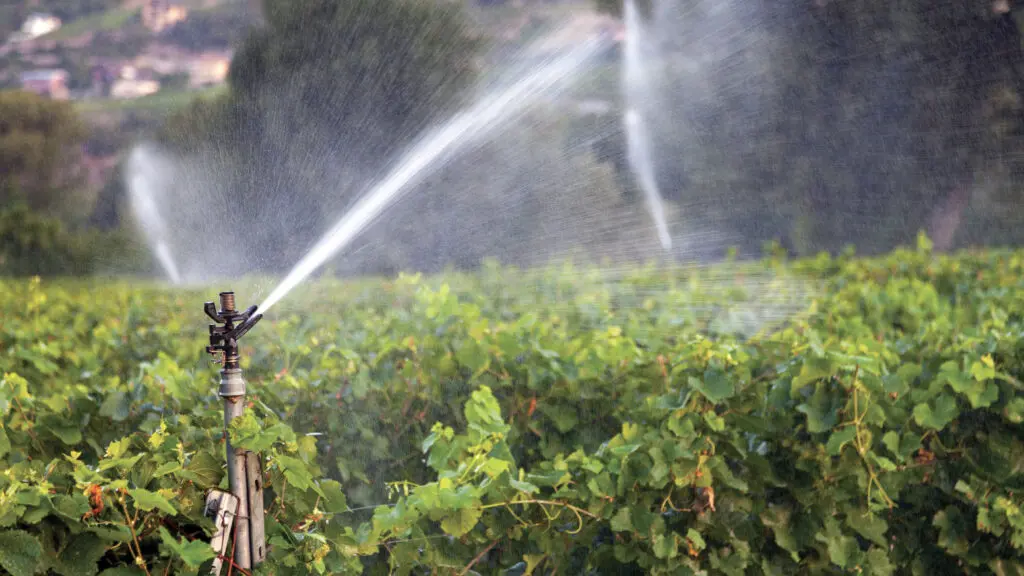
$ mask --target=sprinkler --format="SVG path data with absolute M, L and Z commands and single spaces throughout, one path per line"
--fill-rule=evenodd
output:
M 255 305 L 241 312 L 235 310 L 235 296 L 233 292 L 221 292 L 220 297 L 220 311 L 213 302 L 205 302 L 204 311 L 216 324 L 209 325 L 209 345 L 205 350 L 221 363 L 219 395 L 223 398 L 227 464 L 230 493 L 214 490 L 207 496 L 207 515 L 214 519 L 217 530 L 211 543 L 217 555 L 213 565 L 213 574 L 219 574 L 225 555 L 229 553 L 228 544 L 233 542 L 233 561 L 236 567 L 247 570 L 263 562 L 266 556 L 263 492 L 263 467 L 260 455 L 231 445 L 229 431 L 231 420 L 242 415 L 245 409 L 246 384 L 242 374 L 238 342 L 262 317 Z

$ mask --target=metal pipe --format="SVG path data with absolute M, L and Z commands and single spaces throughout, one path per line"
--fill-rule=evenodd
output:
M 229 432 L 232 420 L 243 415 L 245 408 L 246 384 L 242 374 L 238 342 L 263 316 L 256 314 L 256 305 L 240 313 L 235 308 L 235 297 L 233 292 L 221 292 L 220 297 L 221 311 L 211 302 L 204 303 L 204 312 L 219 325 L 210 325 L 210 345 L 206 348 L 207 352 L 219 357 L 224 366 L 220 373 L 219 395 L 224 400 L 224 418 L 228 480 L 231 494 L 237 498 L 237 505 L 234 526 L 233 544 L 234 550 L 233 559 L 236 566 L 244 570 L 251 570 L 253 565 L 261 563 L 265 557 L 261 466 L 258 455 L 232 445 Z
M 240 368 L 225 368 L 221 373 L 220 395 L 224 400 L 224 420 L 226 439 L 226 455 L 230 492 L 238 498 L 238 506 L 235 525 L 234 560 L 238 567 L 247 570 L 251 569 L 248 483 L 246 473 L 246 451 L 232 446 L 229 433 L 231 422 L 234 418 L 242 416 L 245 406 L 244 399 L 246 391 L 246 385 Z

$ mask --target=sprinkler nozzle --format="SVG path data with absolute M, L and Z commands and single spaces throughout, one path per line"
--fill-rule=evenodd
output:
M 262 314 L 256 314 L 257 305 L 251 306 L 243 312 L 238 312 L 234 309 L 235 305 L 235 297 L 233 292 L 221 292 L 220 297 L 221 310 L 218 311 L 214 302 L 205 302 L 204 311 L 216 324 L 209 325 L 210 343 L 206 348 L 206 352 L 215 356 L 221 356 L 216 361 L 224 364 L 225 369 L 237 368 L 239 359 L 238 350 L 238 340 L 243 336 L 262 318 Z

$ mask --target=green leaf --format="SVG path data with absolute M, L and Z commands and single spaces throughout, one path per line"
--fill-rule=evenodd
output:
M 539 492 L 539 488 L 535 485 L 527 481 L 521 481 L 510 477 L 509 480 L 510 486 L 518 491 L 523 492 L 527 494 L 534 494 Z
M 99 415 L 110 418 L 116 422 L 121 422 L 129 418 L 131 405 L 127 395 L 119 390 L 107 395 L 102 404 L 99 411 Z
M 216 555 L 209 543 L 202 540 L 195 540 L 190 542 L 176 540 L 162 525 L 160 531 L 161 540 L 166 547 L 170 550 L 172 556 L 176 557 L 184 561 L 186 565 L 192 568 L 196 568 L 201 567 L 202 563 L 215 557 Z
M 868 539 L 880 546 L 887 546 L 887 542 L 885 536 L 889 526 L 885 520 L 873 514 L 860 511 L 852 511 L 847 517 L 846 523 L 863 537 Z
M 441 528 L 446 533 L 456 537 L 460 537 L 464 535 L 474 528 L 482 514 L 481 508 L 475 506 L 471 507 L 462 508 L 447 516 L 441 523 Z
M 843 533 L 837 521 L 833 518 L 829 518 L 825 523 L 825 530 L 814 537 L 819 541 L 826 543 L 826 545 L 831 562 L 843 568 L 848 566 L 859 551 L 857 540 L 851 536 L 848 536 Z
M 933 251 L 934 245 L 924 230 L 918 232 L 916 246 L 919 253 L 929 254 Z
M 164 463 L 157 467 L 153 474 L 154 477 L 159 477 L 164 476 L 168 474 L 182 470 L 182 467 L 180 463 L 175 461 L 170 461 Z
M 122 525 L 115 528 L 114 527 L 92 526 L 88 528 L 88 532 L 95 534 L 101 538 L 109 541 L 125 543 L 132 541 L 131 533 L 128 527 Z
M 73 496 L 59 495 L 54 496 L 54 510 L 68 519 L 79 521 L 85 513 L 91 509 L 87 496 L 81 494 L 77 494 Z
M 761 515 L 761 520 L 763 524 L 771 529 L 775 537 L 775 541 L 780 547 L 789 552 L 791 557 L 794 562 L 800 562 L 800 547 L 793 535 L 791 521 L 792 511 L 786 508 L 775 506 L 769 506 Z
M 320 488 L 323 495 L 321 507 L 325 512 L 335 514 L 344 512 L 348 510 L 347 500 L 340 483 L 334 480 L 324 480 L 320 482 Z
M 65 550 L 60 553 L 58 563 L 53 569 L 64 576 L 95 576 L 98 571 L 98 563 L 107 550 L 107 545 L 97 535 L 90 533 L 84 533 L 75 537 Z
M 825 358 L 810 358 L 804 362 L 798 375 L 792 380 L 791 387 L 791 397 L 796 398 L 798 391 L 807 385 L 820 379 L 830 377 L 834 372 L 834 368 Z
M 686 538 L 692 548 L 697 551 L 701 551 L 705 549 L 706 544 L 701 534 L 692 528 L 688 529 Z
M 914 407 L 913 414 L 916 421 L 922 426 L 936 430 L 940 430 L 946 427 L 959 414 L 955 399 L 947 394 L 941 394 L 934 399 L 934 405 L 923 403 L 919 404 Z
M 952 554 L 958 555 L 967 553 L 970 548 L 966 535 L 968 530 L 966 522 L 958 508 L 952 506 L 948 506 L 934 515 L 932 525 L 939 529 L 939 536 L 937 544 Z
M 230 430 L 232 445 L 247 450 L 255 452 L 265 452 L 279 442 L 288 443 L 296 441 L 296 436 L 291 427 L 283 423 L 278 423 L 261 430 L 259 422 L 251 412 L 245 412 L 243 416 L 234 418 L 231 422 Z
M 981 382 L 977 382 L 965 393 L 968 399 L 972 408 L 986 408 L 993 405 L 999 398 L 999 387 L 993 381 L 985 381 Z
M 575 407 L 559 404 L 545 405 L 538 406 L 538 410 L 549 418 L 554 423 L 557 430 L 562 433 L 566 433 L 575 429 L 579 422 L 577 411 Z
M 59 439 L 66 445 L 73 446 L 81 443 L 82 439 L 81 431 L 79 427 L 70 425 L 62 424 L 58 425 L 50 424 L 45 427 L 48 431 Z
M 692 388 L 700 393 L 713 403 L 719 403 L 731 397 L 735 394 L 736 390 L 734 382 L 730 379 L 724 370 L 713 367 L 707 369 L 704 373 L 703 380 L 692 378 L 688 380 L 689 384 Z
M 868 563 L 869 573 L 873 576 L 890 576 L 896 572 L 895 567 L 890 563 L 889 558 L 884 549 L 876 547 L 872 547 L 866 555 Z
M 312 476 L 306 463 L 298 459 L 282 455 L 277 455 L 275 459 L 283 472 L 290 485 L 300 490 L 306 490 L 312 487 Z
M 2 458 L 9 452 L 11 448 L 11 444 L 4 428 L 0 424 L 0 458 Z
M 173 516 L 177 514 L 176 510 L 166 498 L 160 494 L 143 489 L 136 489 L 134 490 L 128 490 L 129 495 L 133 498 L 136 507 L 144 511 L 149 511 L 157 509 L 169 515 Z
M 674 533 L 670 532 L 661 532 L 654 535 L 652 543 L 655 556 L 660 559 L 670 559 L 678 556 L 678 542 Z
M 189 478 L 201 489 L 209 489 L 217 486 L 224 474 L 224 467 L 223 460 L 214 456 L 210 452 L 200 451 L 194 455 L 185 469 L 193 477 Z
M 633 528 L 630 517 L 630 509 L 624 507 L 619 509 L 612 518 L 610 524 L 611 529 L 616 532 L 625 532 L 632 531 Z
M 463 341 L 462 345 L 457 348 L 455 352 L 455 357 L 458 362 L 469 369 L 475 375 L 484 372 L 490 365 L 490 357 L 489 352 L 485 346 L 478 342 L 472 339 Z
M 42 554 L 42 548 L 38 540 L 28 533 L 20 530 L 0 532 L 0 565 L 13 576 L 33 576 Z
M 505 433 L 509 427 L 505 424 L 501 414 L 501 408 L 489 387 L 482 386 L 471 394 L 471 399 L 464 405 L 464 411 L 470 430 L 477 430 L 485 434 Z
M 845 397 L 841 398 L 839 393 L 827 391 L 823 385 L 819 384 L 813 395 L 804 403 L 797 406 L 796 410 L 806 415 L 807 419 L 807 431 L 813 433 L 821 433 L 829 431 L 838 423 L 838 413 L 845 402 Z
M 894 455 L 900 456 L 899 443 L 899 434 L 890 430 L 884 434 L 882 441 L 883 445 Z
M 826 446 L 826 450 L 829 455 L 834 456 L 838 455 L 844 445 L 852 441 L 856 435 L 857 428 L 851 424 L 840 429 L 832 434 L 829 439 Z
M 993 364 L 988 362 L 976 361 L 971 365 L 971 376 L 978 382 L 993 379 L 996 377 L 996 371 Z
M 126 454 L 130 447 L 131 441 L 131 436 L 127 436 L 120 439 L 109 443 L 105 453 L 105 458 L 116 459 L 120 459 Z
M 1020 397 L 1015 398 L 1006 406 L 1005 411 L 1006 418 L 1012 423 L 1017 424 L 1024 422 L 1024 398 Z

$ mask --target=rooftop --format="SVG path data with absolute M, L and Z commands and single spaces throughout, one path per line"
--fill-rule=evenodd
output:
M 69 76 L 66 71 L 59 69 L 44 69 L 42 70 L 32 70 L 24 72 L 20 75 L 21 81 L 37 81 L 57 79 L 65 79 Z

